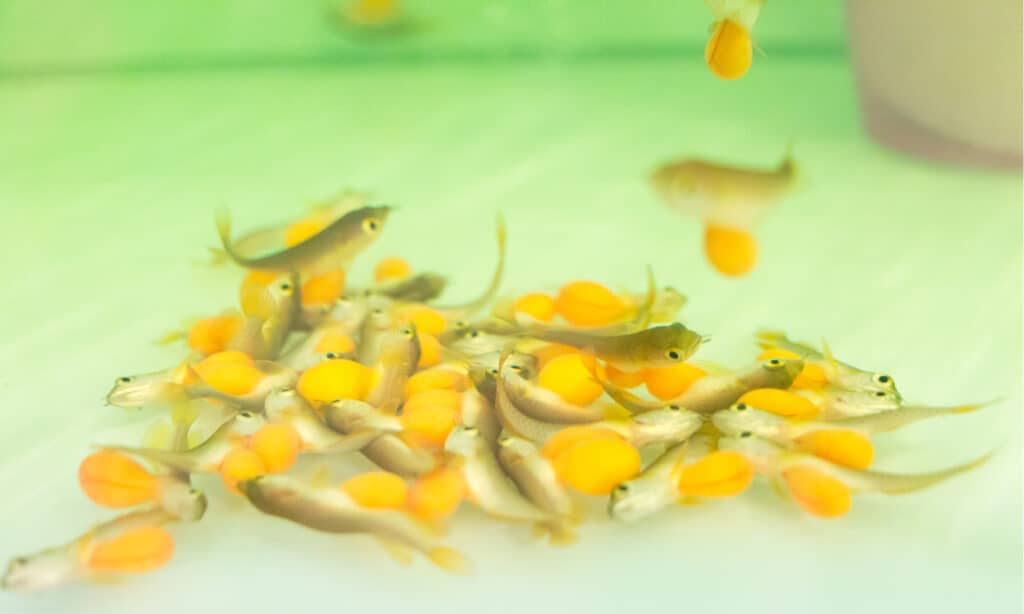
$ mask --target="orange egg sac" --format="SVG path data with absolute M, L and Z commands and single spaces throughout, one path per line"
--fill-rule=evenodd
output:
M 724 275 L 733 277 L 745 275 L 755 266 L 757 259 L 757 243 L 753 236 L 745 230 L 713 225 L 708 225 L 705 229 L 704 244 L 707 257 L 709 261 L 716 270 Z
M 751 37 L 744 27 L 729 19 L 725 19 L 716 24 L 705 48 L 705 62 L 713 74 L 722 79 L 731 80 L 739 79 L 748 71 L 752 63 L 753 47 Z

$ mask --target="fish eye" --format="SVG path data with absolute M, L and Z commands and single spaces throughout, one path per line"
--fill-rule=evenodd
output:
M 522 370 L 522 366 L 517 364 L 508 365 L 510 369 L 516 371 L 520 371 Z
M 202 494 L 198 489 L 192 488 L 188 490 L 188 494 L 192 497 L 198 497 L 202 495 Z
M 11 568 L 17 568 L 26 566 L 29 562 L 27 557 L 19 557 L 12 560 L 10 564 Z
M 678 350 L 674 349 L 670 349 L 664 354 L 669 360 L 676 361 L 681 360 L 682 354 Z
M 669 405 L 668 408 L 671 411 L 679 411 L 682 409 L 681 406 L 673 404 L 674 405 Z
M 280 394 L 287 395 L 294 395 L 296 391 L 295 390 L 294 388 L 290 387 L 284 387 L 280 389 L 279 390 Z
M 470 436 L 474 436 L 478 435 L 478 429 L 475 427 L 466 427 L 463 429 L 463 433 Z
M 623 483 L 619 483 L 615 488 L 616 491 L 622 493 L 628 492 L 629 488 L 627 484 Z
M 410 328 L 404 328 L 399 331 L 401 335 L 408 337 L 412 337 L 412 329 Z
M 499 375 L 498 374 L 498 369 L 494 368 L 489 368 L 488 370 L 487 368 L 487 373 L 493 376 Z
M 743 438 L 748 438 L 752 436 L 752 432 L 750 431 L 744 431 L 740 433 L 740 437 Z
M 463 320 L 457 320 L 453 325 L 453 327 L 457 329 L 462 328 L 464 328 L 468 326 L 467 322 Z
M 876 374 L 873 379 L 876 383 L 887 386 L 892 384 L 892 380 L 891 376 L 884 374 Z
M 768 360 L 763 363 L 766 368 L 771 369 L 775 369 L 780 367 L 783 365 L 783 361 L 777 358 L 773 358 Z
M 368 218 L 363 221 L 363 228 L 368 232 L 376 232 L 379 228 L 379 221 L 375 218 Z
M 123 376 L 118 378 L 118 382 L 123 383 L 130 383 L 133 379 L 132 377 L 128 376 Z
M 748 409 L 747 405 L 743 403 L 739 403 L 734 406 L 735 411 L 744 411 Z
M 238 414 L 241 418 L 249 419 L 254 417 L 253 413 L 249 411 L 243 411 Z
M 479 337 L 480 333 L 476 330 L 473 330 L 468 333 L 469 338 L 475 338 Z
M 292 288 L 291 284 L 286 282 L 287 283 L 283 283 L 278 287 L 283 291 L 290 291 Z
M 376 308 L 372 310 L 373 315 L 383 315 L 384 311 L 380 308 Z
M 334 352 L 327 352 L 324 356 L 328 359 L 333 359 L 340 358 L 338 354 Z

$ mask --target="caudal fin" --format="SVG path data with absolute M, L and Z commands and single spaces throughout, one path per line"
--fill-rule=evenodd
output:
M 451 548 L 438 546 L 431 549 L 427 555 L 430 560 L 440 568 L 450 573 L 460 575 L 469 575 L 473 573 L 473 568 L 471 563 L 463 554 L 456 550 Z

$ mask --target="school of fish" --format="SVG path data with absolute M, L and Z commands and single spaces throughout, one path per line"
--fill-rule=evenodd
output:
M 118 376 L 106 402 L 151 423 L 141 442 L 99 441 L 78 467 L 80 489 L 90 500 L 119 514 L 63 544 L 10 560 L 2 581 L 7 590 L 33 590 L 160 569 L 174 556 L 174 532 L 203 519 L 208 503 L 204 490 L 223 487 L 261 513 L 315 532 L 369 536 L 400 563 L 422 557 L 448 573 L 469 573 L 470 558 L 445 543 L 449 518 L 462 506 L 475 508 L 498 522 L 523 525 L 523 533 L 562 547 L 576 541 L 595 498 L 615 522 L 634 523 L 682 504 L 740 496 L 756 478 L 767 480 L 801 512 L 820 517 L 842 517 L 861 493 L 903 494 L 929 486 L 976 467 L 986 459 L 921 474 L 899 474 L 876 468 L 872 437 L 919 421 L 975 411 L 986 402 L 934 408 L 905 402 L 892 375 L 841 363 L 829 349 L 793 340 L 780 331 L 761 331 L 735 369 L 702 362 L 696 354 L 710 338 L 676 319 L 687 298 L 672 287 L 659 287 L 650 268 L 635 293 L 618 293 L 594 281 L 569 281 L 555 292 L 533 291 L 513 296 L 501 295 L 507 239 L 503 219 L 497 218 L 495 268 L 478 296 L 462 304 L 440 303 L 448 278 L 433 272 L 417 272 L 402 258 L 385 258 L 376 264 L 372 283 L 358 288 L 346 280 L 351 262 L 384 231 L 392 211 L 348 192 L 293 222 L 233 236 L 227 215 L 219 216 L 216 259 L 242 268 L 238 307 L 194 321 L 160 341 L 187 346 L 183 360 L 160 371 Z M 339 481 L 331 479 L 330 461 L 360 457 L 366 470 Z

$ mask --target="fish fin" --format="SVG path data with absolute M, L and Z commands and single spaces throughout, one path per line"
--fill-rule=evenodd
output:
M 572 504 L 567 519 L 570 524 L 575 525 L 581 525 L 585 520 L 587 515 L 586 506 L 576 499 L 572 499 Z
M 837 368 L 837 361 L 834 356 L 829 345 L 823 337 L 821 340 L 822 349 L 822 353 L 825 358 L 827 362 L 833 369 Z
M 699 368 L 706 372 L 709 375 L 724 375 L 733 374 L 734 370 L 712 361 L 706 360 L 696 360 L 689 363 Z
M 149 427 L 145 433 L 142 441 L 142 445 L 147 448 L 162 449 L 169 449 L 173 440 L 174 430 L 172 424 L 162 417 L 155 420 Z
M 546 529 L 550 544 L 556 546 L 566 546 L 574 544 L 578 541 L 578 537 L 577 533 L 572 527 L 560 522 L 554 522 L 547 524 Z
M 409 566 L 413 560 L 413 553 L 411 548 L 397 541 L 375 535 L 376 540 L 388 554 L 395 561 L 402 566 Z
M 276 336 L 282 320 L 276 315 L 275 315 L 265 320 L 261 326 L 261 336 L 265 344 L 266 343 L 271 343 Z
M 112 572 L 91 572 L 86 576 L 87 581 L 98 586 L 107 587 L 121 586 L 127 583 L 127 578 L 123 575 L 119 575 Z
M 760 330 L 755 333 L 755 337 L 758 347 L 765 350 L 778 347 L 782 344 L 788 343 L 788 339 L 786 335 L 783 331 L 775 330 Z
M 791 498 L 784 482 L 781 478 L 777 477 L 769 480 L 771 486 L 773 491 L 780 497 L 786 499 Z
M 1005 399 L 998 397 L 988 401 L 975 404 L 966 404 L 950 409 L 949 413 L 954 414 L 970 413 L 989 406 L 1003 402 Z
M 237 259 L 232 251 L 230 238 L 231 230 L 231 224 L 230 215 L 226 208 L 222 208 L 217 211 L 215 219 L 216 229 L 226 257 L 237 262 Z
M 160 346 L 173 344 L 187 339 L 188 335 L 187 331 L 179 329 L 174 330 L 170 330 L 165 333 L 154 341 L 155 344 Z
M 866 483 L 868 489 L 875 490 L 891 495 L 910 493 L 939 483 L 958 475 L 974 469 L 986 463 L 995 452 L 990 452 L 970 462 L 943 470 L 922 474 L 901 475 L 878 472 L 865 472 L 861 475 L 868 476 Z
M 330 487 L 330 472 L 326 463 L 320 463 L 315 469 L 309 480 L 312 487 L 321 489 Z
M 227 263 L 230 259 L 227 253 L 223 248 L 213 247 L 207 247 L 209 257 L 206 263 L 207 266 L 216 268 L 222 266 Z
M 428 558 L 438 567 L 450 573 L 461 575 L 469 575 L 473 573 L 472 565 L 461 552 L 451 548 L 442 546 L 438 546 L 431 549 L 427 554 Z
M 531 528 L 531 536 L 535 539 L 542 539 L 548 536 L 550 532 L 548 527 L 542 523 L 534 523 Z

